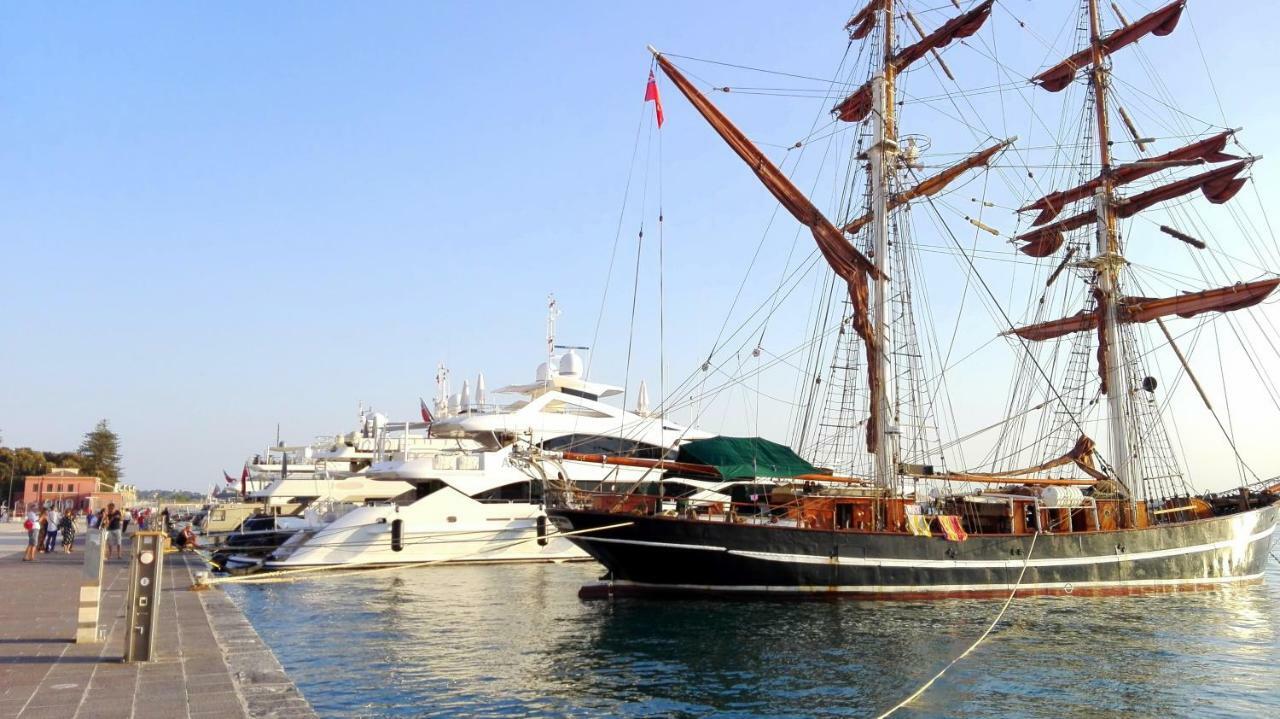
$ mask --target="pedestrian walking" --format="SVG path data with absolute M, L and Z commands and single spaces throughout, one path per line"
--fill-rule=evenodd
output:
M 61 522 L 62 514 L 55 505 L 48 511 L 47 532 L 43 549 L 45 553 L 52 553 L 56 551 L 58 533 Z
M 28 511 L 24 522 L 24 526 L 28 535 L 28 544 L 24 554 L 24 561 L 35 561 L 37 549 L 37 537 L 39 529 L 39 516 L 32 507 L 28 507 Z
M 122 558 L 122 532 L 124 524 L 123 513 L 115 507 L 114 503 L 109 503 L 99 524 L 106 528 L 106 536 L 107 558 L 111 558 L 111 551 L 114 547 L 116 558 Z
M 64 552 L 68 554 L 71 553 L 77 531 L 76 526 L 76 510 L 68 510 L 62 517 L 59 527 L 59 531 Z
M 48 515 L 46 507 L 39 507 L 38 522 L 39 528 L 37 540 L 37 552 L 43 553 L 48 531 Z

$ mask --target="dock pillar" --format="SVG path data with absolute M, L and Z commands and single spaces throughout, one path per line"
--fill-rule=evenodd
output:
M 86 533 L 82 577 L 80 588 L 77 627 L 75 638 L 75 643 L 99 643 L 101 639 L 98 627 L 104 557 L 103 548 L 103 530 L 99 528 L 89 528 Z

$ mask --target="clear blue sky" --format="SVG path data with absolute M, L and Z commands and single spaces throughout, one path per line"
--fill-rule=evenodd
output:
M 352 428 L 358 400 L 401 418 L 413 415 L 419 394 L 431 399 L 435 363 L 445 359 L 460 378 L 484 371 L 490 387 L 529 379 L 541 357 L 545 295 L 554 290 L 564 310 L 560 338 L 574 344 L 591 342 L 630 162 L 649 60 L 645 47 L 816 76 L 829 76 L 846 48 L 841 28 L 854 5 L 840 2 L 631 3 L 28 3 L 0 6 L 0 429 L 6 445 L 68 450 L 103 416 L 121 435 L 127 479 L 146 487 L 204 487 L 271 440 L 278 421 L 293 442 Z M 666 213 L 667 357 L 673 375 L 684 376 L 708 349 L 774 206 L 736 159 L 714 140 L 671 87 L 666 85 L 662 200 Z M 1266 202 L 1279 199 L 1274 30 L 1280 23 L 1275 3 L 1193 1 L 1190 14 L 1232 125 L 1244 125 L 1251 150 L 1276 157 L 1254 173 Z M 640 216 L 634 195 L 596 355 L 596 379 L 621 383 L 624 375 L 634 238 Z M 1051 41 L 1069 11 L 1045 0 L 1003 0 L 991 32 L 1002 32 L 1001 61 L 1030 75 L 1051 55 L 1011 21 L 1016 13 Z M 756 138 L 782 144 L 799 137 L 823 106 L 810 100 L 768 104 L 752 97 L 716 97 Z M 1184 107 L 1221 121 L 1188 23 L 1177 38 L 1143 43 L 1173 86 L 1193 84 Z M 656 391 L 654 274 L 648 269 L 631 382 L 643 376 Z M 796 229 L 780 218 L 767 267 L 748 295 L 752 307 L 772 290 Z M 712 430 L 784 432 L 778 419 L 758 426 L 728 411 L 705 421 Z M 690 64 L 710 81 L 737 82 L 732 72 Z M 951 65 L 962 71 L 983 60 L 957 52 Z M 654 171 L 646 214 L 651 232 L 657 193 Z M 1157 4 L 1126 2 L 1132 17 Z

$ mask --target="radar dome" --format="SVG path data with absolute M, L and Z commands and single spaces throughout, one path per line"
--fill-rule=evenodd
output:
M 559 363 L 559 374 L 567 376 L 577 376 L 581 374 L 583 369 L 583 363 L 581 357 L 571 350 L 560 358 Z
M 536 381 L 542 382 L 550 379 L 550 375 L 549 368 L 547 363 L 541 363 L 536 370 Z

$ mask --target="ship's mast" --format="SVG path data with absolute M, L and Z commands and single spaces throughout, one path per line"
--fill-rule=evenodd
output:
M 1129 391 L 1120 334 L 1119 307 L 1120 291 L 1119 274 L 1124 262 L 1119 242 L 1113 199 L 1112 165 L 1106 97 L 1109 75 L 1105 62 L 1103 38 L 1097 0 L 1088 0 L 1092 57 L 1091 83 L 1094 94 L 1101 181 L 1094 198 L 1097 215 L 1097 255 L 1094 260 L 1097 273 L 1097 286 L 1104 329 L 1101 348 L 1108 399 L 1108 421 L 1111 460 L 1117 479 L 1136 501 L 1136 485 L 1132 481 L 1125 412 Z
M 894 114 L 894 0 L 883 0 L 883 65 L 881 74 L 873 79 L 872 90 L 875 119 L 874 142 L 868 153 L 873 221 L 871 229 L 876 273 L 873 286 L 872 313 L 874 346 L 873 361 L 877 364 L 879 381 L 872 384 L 870 400 L 878 410 L 878 420 L 875 424 L 875 481 L 883 487 L 893 487 L 897 476 L 897 434 L 888 398 L 887 380 L 891 376 L 888 356 L 889 336 L 889 289 L 887 280 L 889 247 L 889 179 L 896 157 L 897 147 Z

